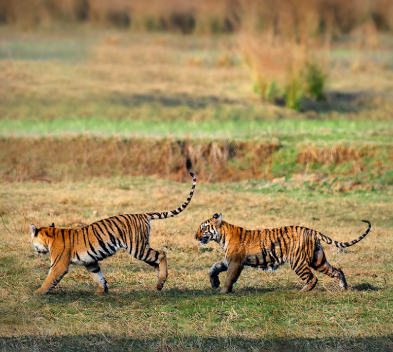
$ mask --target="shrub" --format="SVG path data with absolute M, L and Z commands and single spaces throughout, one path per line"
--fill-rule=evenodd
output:
M 323 100 L 324 96 L 323 92 L 327 75 L 323 70 L 320 65 L 316 62 L 306 63 L 306 73 L 305 77 L 308 88 L 308 92 L 310 96 L 318 101 Z
M 300 112 L 301 106 L 301 102 L 304 96 L 305 91 L 304 88 L 304 84 L 303 80 L 299 74 L 296 74 L 289 68 L 288 79 L 287 83 L 284 89 L 284 93 L 285 105 L 289 108 Z

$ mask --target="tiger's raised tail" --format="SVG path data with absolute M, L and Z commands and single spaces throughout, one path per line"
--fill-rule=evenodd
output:
M 368 223 L 369 227 L 368 228 L 364 234 L 358 238 L 352 241 L 348 242 L 341 242 L 335 241 L 328 237 L 324 235 L 319 232 L 317 232 L 317 237 L 319 238 L 328 244 L 332 244 L 332 243 L 338 248 L 345 248 L 353 245 L 359 242 L 366 237 L 369 232 L 371 228 L 371 224 L 370 222 L 366 220 L 362 220 L 363 222 Z
M 180 213 L 187 207 L 191 200 L 195 190 L 196 182 L 196 176 L 195 174 L 191 172 L 190 175 L 192 176 L 193 180 L 193 184 L 191 190 L 187 199 L 180 207 L 174 210 L 167 212 L 148 213 L 146 214 L 151 217 L 149 218 L 153 220 L 158 219 L 163 219 L 173 217 L 179 214 Z

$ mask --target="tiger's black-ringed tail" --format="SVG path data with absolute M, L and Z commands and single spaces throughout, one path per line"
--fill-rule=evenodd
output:
M 193 180 L 193 184 L 191 190 L 187 199 L 180 207 L 174 210 L 167 212 L 163 212 L 149 213 L 145 214 L 150 217 L 150 219 L 154 220 L 159 219 L 163 219 L 173 217 L 179 214 L 187 207 L 191 200 L 193 196 L 195 190 L 196 182 L 196 175 L 192 172 L 189 174 L 192 176 Z
M 364 234 L 358 238 L 352 241 L 348 242 L 340 242 L 333 240 L 330 238 L 324 235 L 319 232 L 317 232 L 317 237 L 319 238 L 328 244 L 333 244 L 338 248 L 345 248 L 353 245 L 359 242 L 368 235 L 369 232 L 371 228 L 371 223 L 367 220 L 362 220 L 363 222 L 368 223 L 368 228 Z

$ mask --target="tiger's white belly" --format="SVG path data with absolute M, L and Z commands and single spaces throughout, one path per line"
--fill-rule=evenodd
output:
M 95 262 L 95 260 L 88 255 L 86 251 L 85 253 L 78 252 L 78 256 L 74 255 L 74 257 L 70 259 L 72 264 L 83 265 L 90 264 Z

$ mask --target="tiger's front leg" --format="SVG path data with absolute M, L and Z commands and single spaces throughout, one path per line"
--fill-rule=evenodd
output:
M 57 265 L 52 267 L 49 272 L 48 276 L 40 288 L 34 292 L 37 295 L 46 294 L 50 292 L 60 281 L 68 271 L 68 265 L 63 265 L 59 264 Z
M 228 266 L 226 261 L 225 259 L 222 261 L 218 262 L 213 265 L 211 269 L 209 274 L 210 278 L 210 281 L 213 288 L 216 289 L 220 286 L 219 274 L 224 271 L 226 271 L 228 270 Z
M 221 291 L 221 293 L 231 293 L 232 291 L 233 286 L 237 281 L 244 267 L 243 262 L 242 264 L 241 258 L 233 258 L 230 262 L 228 266 L 228 272 L 226 280 L 224 286 Z

